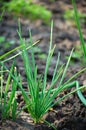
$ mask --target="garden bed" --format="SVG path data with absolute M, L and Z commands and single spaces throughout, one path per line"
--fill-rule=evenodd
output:
M 47 121 L 51 124 L 41 123 L 43 124 L 34 124 L 34 123 L 30 116 L 27 112 L 27 110 L 24 110 L 16 120 L 14 123 L 12 120 L 7 120 L 4 122 L 0 121 L 0 129 L 3 130 L 53 130 L 52 126 L 50 126 L 50 124 L 56 126 L 56 130 L 85 130 L 86 128 L 86 108 L 81 102 L 78 97 L 76 93 L 64 100 L 59 104 L 55 105 L 45 116 L 46 121 Z M 76 45 L 80 45 L 80 41 L 78 31 L 74 24 L 70 21 L 69 22 L 63 17 L 64 11 L 68 9 L 68 8 L 72 8 L 71 2 L 66 1 L 68 0 L 61 1 L 57 1 L 53 2 L 53 3 L 40 0 L 39 0 L 41 4 L 44 4 L 47 8 L 51 10 L 53 14 L 54 27 L 53 36 L 53 44 L 56 44 L 56 47 L 48 74 L 48 84 L 47 82 L 48 86 L 50 82 L 51 81 L 53 69 L 55 66 L 56 61 L 58 53 L 59 52 L 61 53 L 61 57 L 60 64 L 66 63 L 67 59 L 68 55 L 69 56 L 72 49 Z M 33 40 L 34 41 L 41 39 L 40 44 L 39 42 L 37 46 L 35 49 L 35 56 L 36 62 L 38 66 L 38 73 L 40 74 L 44 74 L 45 64 L 45 59 L 48 53 L 49 44 L 50 32 L 50 27 L 46 25 L 41 20 L 35 21 L 37 22 L 32 22 L 26 19 L 22 18 L 21 19 L 22 33 L 22 37 L 29 41 L 29 37 L 28 34 L 30 28 L 32 30 L 32 34 Z M 17 33 L 18 25 L 18 20 L 12 16 L 8 15 L 6 12 L 0 24 L 0 36 L 4 36 L 6 39 L 6 41 L 10 42 L 9 47 L 5 44 L 0 44 L 0 55 L 1 55 L 19 45 L 19 38 Z M 70 66 L 67 72 L 65 79 L 66 80 L 77 72 L 81 70 L 83 67 L 80 62 L 77 58 L 72 58 L 73 62 L 74 63 L 71 62 Z M 23 84 L 26 90 L 27 85 L 26 80 L 26 79 L 23 67 L 23 63 L 21 57 L 22 56 L 20 56 L 16 58 L 17 67 L 18 71 L 22 75 L 23 79 Z M 86 72 L 82 72 L 84 73 L 82 74 L 76 78 L 79 82 L 81 86 L 86 84 Z M 85 1 L 81 1 L 83 2 L 78 3 L 78 9 L 85 13 L 86 13 Z M 20 94 L 18 96 L 17 94 L 17 99 L 19 107 L 23 107 L 24 103 L 23 98 Z M 86 27 L 85 23 L 81 24 L 85 40 L 86 40 Z M 59 95 L 58 95 L 57 99 L 54 100 L 56 100 L 61 96 L 69 92 L 66 90 Z M 10 61 L 6 62 L 6 66 L 10 67 L 12 63 L 11 59 Z M 86 89 L 83 93 L 86 98 Z

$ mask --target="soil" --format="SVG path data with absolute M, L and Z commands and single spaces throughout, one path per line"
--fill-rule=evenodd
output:
M 72 9 L 72 5 L 70 1 L 68 0 L 61 1 L 61 0 L 56 1 L 56 0 L 53 2 L 45 0 L 44 1 L 40 0 L 35 0 L 35 2 L 39 3 L 46 6 L 49 10 L 51 10 L 53 15 L 52 18 L 54 22 L 53 39 L 53 44 L 56 44 L 56 47 L 52 61 L 48 74 L 48 83 L 50 83 L 52 77 L 52 73 L 54 69 L 55 64 L 58 53 L 59 51 L 61 53 L 61 57 L 60 64 L 66 63 L 67 59 L 66 57 L 69 56 L 70 53 L 73 47 L 77 46 L 75 45 L 80 45 L 80 41 L 78 32 L 76 27 L 73 21 L 65 19 L 63 15 L 64 15 L 64 11 L 68 9 Z M 55 105 L 52 110 L 51 110 L 45 115 L 46 119 L 48 122 L 56 127 L 56 130 L 85 130 L 86 128 L 86 108 L 81 102 L 78 97 L 76 93 L 75 93 L 63 101 L 59 104 Z M 43 75 L 45 67 L 45 62 L 47 62 L 43 59 L 39 57 L 42 57 L 44 53 L 46 55 L 44 55 L 45 57 L 48 53 L 49 44 L 50 32 L 50 26 L 46 25 L 42 20 L 32 21 L 23 17 L 21 18 L 20 18 L 22 30 L 22 37 L 23 37 L 28 41 L 29 41 L 29 37 L 28 33 L 29 29 L 31 29 L 33 38 L 33 42 L 39 39 L 41 39 L 41 41 L 37 46 L 41 51 L 36 50 L 35 55 L 36 62 L 38 65 L 38 73 Z M 12 15 L 10 13 L 10 15 L 6 12 L 3 17 L 3 19 L 0 24 L 0 36 L 5 36 L 6 38 L 6 42 L 10 42 L 10 47 L 9 47 L 5 44 L 0 44 L 0 55 L 1 55 L 15 47 L 19 45 L 19 38 L 17 33 L 18 25 L 18 19 Z M 14 123 L 12 120 L 7 120 L 4 122 L 0 121 L 0 129 L 3 130 L 53 130 L 53 128 L 45 123 L 39 124 L 34 124 L 30 116 L 27 112 L 22 112 L 20 116 L 19 116 Z M 70 66 L 67 73 L 65 80 L 66 80 L 84 67 L 81 65 L 81 63 L 77 58 L 73 58 L 73 62 Z M 18 70 L 21 74 L 23 78 L 23 84 L 26 89 L 26 78 L 24 72 L 22 60 L 20 56 L 16 58 L 17 68 Z M 78 10 L 84 13 L 86 13 L 86 1 L 84 0 L 81 1 L 77 0 L 77 6 Z M 82 72 L 84 73 L 82 74 L 76 78 L 79 81 L 80 85 L 86 84 L 86 72 Z M 86 41 L 86 18 L 84 24 L 82 21 L 81 25 L 85 41 Z M 18 97 L 18 102 L 21 107 L 24 103 L 21 95 L 19 96 Z M 6 66 L 7 64 L 9 68 L 12 64 L 12 60 L 8 61 L 10 62 L 6 62 Z M 64 92 L 60 94 L 63 95 L 67 93 L 67 91 Z M 84 96 L 86 96 L 86 91 L 83 92 Z M 1 115 L 0 118 L 1 120 Z

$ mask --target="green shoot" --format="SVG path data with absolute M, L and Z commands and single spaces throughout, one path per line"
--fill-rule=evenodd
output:
M 84 55 L 85 62 L 86 64 L 86 47 L 85 43 L 81 29 L 81 28 L 78 15 L 75 3 L 75 0 L 72 0 L 73 8 L 74 8 L 75 18 L 78 29 L 80 37 L 82 47 Z M 79 91 L 77 91 L 79 97 L 83 104 L 86 106 L 86 99 L 83 95 L 80 89 Z M 78 89 L 78 86 L 77 87 Z
M 13 59 L 22 54 L 22 52 L 20 51 L 16 54 L 12 56 L 11 55 L 8 59 L 7 56 L 8 56 L 14 52 L 20 49 L 21 48 L 23 47 L 21 45 L 17 47 L 6 53 L 0 56 L 0 61 L 1 59 L 4 64 L 6 62 Z M 27 48 L 27 50 L 31 48 L 33 46 L 34 46 L 42 40 L 41 39 L 37 40 L 37 41 L 32 44 L 34 45 L 27 46 L 26 50 Z M 4 59 L 5 58 L 7 59 Z
M 13 79 L 12 86 L 12 90 L 10 94 L 10 99 L 8 96 L 8 92 L 10 88 L 9 88 L 11 84 L 11 75 L 9 74 L 6 82 L 6 86 L 3 85 L 4 79 L 4 74 L 3 73 L 7 71 L 3 71 L 2 67 L 3 69 L 3 65 L 2 63 L 1 72 L 0 71 L 1 75 L 2 79 L 1 77 L 1 82 L 0 93 L 1 91 L 0 98 L 0 109 L 1 107 L 0 111 L 2 114 L 2 119 L 4 120 L 10 117 L 12 117 L 13 120 L 15 120 L 16 116 L 16 107 L 17 109 L 15 95 L 17 84 Z M 14 64 L 13 64 L 10 70 L 10 73 L 13 73 L 14 68 Z
M 80 37 L 82 49 L 83 49 L 84 57 L 86 60 L 86 47 L 85 43 L 81 29 L 81 28 L 78 15 L 75 3 L 75 0 L 72 0 L 72 3 L 73 5 L 75 18 L 78 29 Z

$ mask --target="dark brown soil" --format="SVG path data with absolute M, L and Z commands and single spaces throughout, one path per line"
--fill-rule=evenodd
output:
M 53 3 L 49 1 L 45 0 L 44 1 L 40 0 L 36 0 L 36 2 L 38 2 L 41 4 L 45 5 L 46 7 L 47 8 L 51 10 L 53 14 L 54 27 L 53 36 L 53 44 L 56 44 L 56 49 L 54 53 L 53 59 L 48 73 L 48 81 L 50 82 L 52 77 L 52 73 L 55 65 L 57 56 L 59 51 L 61 54 L 61 59 L 60 64 L 62 64 L 66 62 L 66 58 L 70 53 L 72 48 L 76 45 L 80 45 L 80 41 L 77 29 L 72 21 L 67 21 L 69 20 L 64 19 L 63 15 L 65 10 L 73 8 L 72 7 L 71 1 L 67 0 L 62 1 L 60 0 L 56 0 Z M 80 101 L 76 93 L 72 95 L 60 103 L 55 106 L 54 106 L 53 110 L 51 110 L 45 115 L 48 122 L 56 127 L 56 130 L 85 130 L 86 128 L 86 108 Z M 33 41 L 35 41 L 39 39 L 43 39 L 42 40 L 37 46 L 41 51 L 41 52 L 37 50 L 35 54 L 36 62 L 38 65 L 39 74 L 43 74 L 44 73 L 45 65 L 45 61 L 40 58 L 38 58 L 44 54 L 48 54 L 49 43 L 50 31 L 50 26 L 47 26 L 44 22 L 40 20 L 34 21 L 33 22 L 28 19 L 21 18 L 22 33 L 22 37 L 23 37 L 28 41 L 29 41 L 29 37 L 28 32 L 30 28 L 32 31 Z M 9 41 L 14 41 L 15 44 L 13 44 L 9 47 L 6 46 L 6 44 L 0 44 L 0 55 L 1 55 L 13 48 L 19 45 L 19 38 L 17 33 L 18 25 L 18 19 L 6 13 L 5 14 L 0 24 L 0 36 L 4 36 L 6 37 L 6 41 L 11 42 Z M 12 120 L 7 120 L 4 122 L 0 122 L 0 129 L 3 130 L 53 130 L 53 128 L 45 123 L 41 124 L 34 124 L 32 120 L 31 119 L 29 114 L 25 112 L 23 112 L 16 120 L 15 122 L 11 121 Z M 68 70 L 67 75 L 65 79 L 66 80 L 77 72 L 82 69 L 82 66 L 79 60 L 76 58 L 77 59 L 73 59 L 75 64 L 71 64 Z M 22 74 L 24 87 L 26 88 L 26 78 L 24 72 L 22 60 L 20 56 L 16 58 L 18 71 Z M 77 0 L 77 6 L 80 11 L 86 13 L 86 1 L 84 0 L 81 1 Z M 77 79 L 81 85 L 86 84 L 86 72 L 84 72 L 84 73 L 77 77 Z M 86 42 L 86 27 L 85 23 L 81 23 L 83 34 Z M 19 103 L 21 107 L 24 103 L 20 97 L 22 96 L 19 96 L 18 103 Z M 5 64 L 9 66 L 12 64 L 12 61 L 10 61 Z M 63 95 L 67 93 L 67 91 L 64 92 L 60 94 Z M 86 96 L 86 92 L 84 90 L 84 96 Z M 86 18 L 85 21 L 86 23 Z M 0 118 L 1 120 L 1 115 Z

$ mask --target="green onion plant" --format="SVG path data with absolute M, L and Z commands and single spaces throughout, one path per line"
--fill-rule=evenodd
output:
M 12 79 L 10 74 L 9 73 L 8 75 L 7 82 L 6 80 L 6 85 L 4 85 L 5 80 L 4 79 L 4 73 L 6 73 L 9 71 L 7 70 L 3 70 L 3 65 L 1 66 L 0 77 L 0 83 L 1 81 L 0 88 L 0 112 L 2 115 L 2 120 L 4 120 L 8 118 L 12 118 L 14 121 L 16 119 L 16 115 L 17 103 L 15 96 L 15 95 L 17 84 L 18 83 L 13 80 Z M 16 69 L 14 70 L 14 64 L 13 64 L 10 70 L 10 73 L 12 73 L 14 71 L 14 75 L 17 76 L 17 72 Z M 10 93 L 10 96 L 9 93 L 10 89 L 12 89 Z
M 81 45 L 83 53 L 84 57 L 83 55 L 84 58 L 83 58 L 85 62 L 85 66 L 86 64 L 86 46 L 83 35 L 82 33 L 80 24 L 78 15 L 76 7 L 75 0 L 72 0 L 73 7 L 74 11 L 75 19 L 79 33 L 81 42 Z M 83 103 L 86 107 L 86 99 L 83 95 L 80 89 L 78 92 L 77 90 L 78 95 L 80 99 Z
M 56 64 L 53 75 L 49 88 L 47 88 L 47 80 L 48 70 L 51 62 L 55 47 L 55 44 L 53 48 L 52 45 L 52 37 L 53 27 L 53 23 L 52 21 L 51 28 L 50 43 L 48 56 L 47 58 L 45 70 L 43 79 L 40 78 L 42 77 L 38 77 L 38 69 L 36 64 L 35 61 L 34 55 L 33 48 L 31 48 L 31 53 L 32 61 L 31 61 L 26 48 L 25 40 L 22 39 L 21 34 L 21 29 L 19 28 L 18 34 L 19 34 L 21 46 L 23 46 L 22 50 L 21 48 L 22 53 L 22 57 L 23 59 L 25 72 L 27 77 L 27 81 L 28 85 L 27 84 L 28 92 L 28 93 L 25 91 L 22 85 L 22 79 L 20 74 L 20 81 L 19 86 L 25 101 L 28 111 L 31 115 L 35 123 L 38 123 L 44 120 L 43 118 L 47 111 L 51 108 L 56 104 L 63 100 L 63 99 L 67 97 L 71 94 L 80 89 L 84 87 L 85 86 L 83 86 L 79 88 L 79 82 L 77 81 L 71 81 L 79 74 L 76 74 L 64 83 L 64 79 L 67 71 L 72 54 L 73 50 L 72 50 L 66 65 L 63 65 L 59 67 L 60 54 L 58 54 L 58 56 Z M 57 94 L 61 93 L 63 91 L 72 87 L 73 87 L 75 86 L 78 88 L 73 91 L 62 97 L 57 100 L 54 99 L 59 95 Z M 30 40 L 32 46 L 32 41 L 31 32 L 30 34 Z M 56 88 L 55 87 L 58 81 L 59 82 Z M 83 72 L 85 70 L 84 68 Z M 14 78 L 16 81 L 15 77 Z M 81 73 L 80 71 L 79 73 Z
M 86 58 L 86 47 L 83 35 L 81 29 L 79 18 L 76 7 L 75 0 L 72 0 L 72 1 L 74 12 L 75 19 L 79 33 L 80 37 L 81 45 L 83 51 L 84 57 L 85 60 Z

